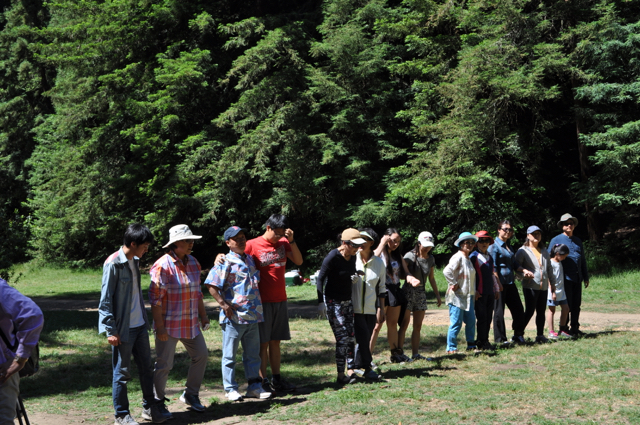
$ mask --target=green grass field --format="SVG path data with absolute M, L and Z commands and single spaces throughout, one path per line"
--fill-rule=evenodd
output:
M 213 316 L 214 326 L 205 334 L 210 355 L 202 391 L 208 408 L 204 414 L 188 413 L 178 399 L 179 391 L 172 395 L 173 424 L 202 423 L 230 423 L 288 421 L 292 423 L 385 424 L 461 423 L 488 424 L 502 423 L 563 424 L 640 423 L 640 405 L 637 401 L 640 394 L 640 333 L 606 329 L 579 340 L 502 349 L 493 353 L 444 355 L 446 326 L 424 326 L 421 337 L 421 353 L 436 358 L 433 362 L 421 361 L 403 365 L 388 364 L 386 329 L 381 332 L 374 361 L 381 366 L 384 381 L 377 383 L 360 383 L 341 389 L 335 387 L 334 339 L 326 320 L 296 318 L 291 320 L 292 341 L 283 343 L 283 375 L 299 386 L 299 392 L 266 401 L 230 404 L 223 396 L 220 370 L 221 334 Z M 21 388 L 28 411 L 33 414 L 59 414 L 90 423 L 112 423 L 111 376 L 111 353 L 104 336 L 97 334 L 98 313 L 94 311 L 46 311 L 41 343 L 42 369 L 38 374 L 22 381 Z M 97 271 L 74 272 L 23 265 L 17 270 L 24 274 L 16 286 L 27 295 L 82 299 L 99 297 L 101 272 Z M 628 272 L 618 275 L 594 277 L 585 295 L 584 311 L 636 313 L 640 300 L 635 283 L 640 276 L 640 272 Z M 167 386 L 178 391 L 185 380 L 189 356 L 180 348 Z M 288 288 L 291 304 L 314 305 L 315 289 L 308 285 Z M 134 413 L 139 417 L 141 394 L 136 371 L 128 393 Z M 241 385 L 246 382 L 239 364 L 238 378 Z M 439 287 L 444 288 L 442 276 L 438 273 Z

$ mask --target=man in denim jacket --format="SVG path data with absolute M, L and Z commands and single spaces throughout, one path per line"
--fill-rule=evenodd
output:
M 154 239 L 148 228 L 140 224 L 130 224 L 124 233 L 124 244 L 119 250 L 108 257 L 104 264 L 99 312 L 99 333 L 106 332 L 108 341 L 112 348 L 113 382 L 113 402 L 115 413 L 115 424 L 138 425 L 130 413 L 127 392 L 127 384 L 131 379 L 130 366 L 132 353 L 137 364 L 143 396 L 143 408 L 142 417 L 155 423 L 162 423 L 168 419 L 169 412 L 164 413 L 155 402 L 153 390 L 153 366 L 151 357 L 148 331 L 150 327 L 144 304 L 140 281 L 139 258 L 143 256 Z

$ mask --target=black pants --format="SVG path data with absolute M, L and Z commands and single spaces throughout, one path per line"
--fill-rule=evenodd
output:
M 476 345 L 480 348 L 489 342 L 489 334 L 492 320 L 495 298 L 494 293 L 492 290 L 491 292 L 482 294 L 482 296 L 475 301 L 475 312 L 477 323 L 477 336 Z
M 536 321 L 537 335 L 541 337 L 544 333 L 545 319 L 545 313 L 547 301 L 547 290 L 536 290 L 527 288 L 523 288 L 523 292 L 525 300 L 524 327 L 525 329 L 534 313 L 536 313 Z
M 581 309 L 582 291 L 582 285 L 581 283 L 565 279 L 565 291 L 567 299 L 570 312 L 569 313 L 569 317 L 568 324 L 570 324 L 571 330 L 573 332 L 578 331 L 580 326 L 579 321 L 579 317 Z
M 520 336 L 524 335 L 524 310 L 516 283 L 512 284 L 503 285 L 503 290 L 500 294 L 499 298 L 495 300 L 494 309 L 493 327 L 494 335 L 494 342 L 499 343 L 508 341 L 504 319 L 505 305 L 508 307 L 512 317 L 512 328 L 514 336 Z
M 375 314 L 354 314 L 354 330 L 356 343 L 355 352 L 355 359 L 354 366 L 349 368 L 363 369 L 368 370 L 371 368 L 372 358 L 372 354 L 370 350 L 370 340 L 377 320 Z

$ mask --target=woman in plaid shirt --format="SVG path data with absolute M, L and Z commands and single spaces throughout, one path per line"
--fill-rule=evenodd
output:
M 200 285 L 201 267 L 198 261 L 190 255 L 195 239 L 202 238 L 193 234 L 187 225 L 178 225 L 170 228 L 170 240 L 163 248 L 169 247 L 170 251 L 155 262 L 150 271 L 151 279 L 149 294 L 154 324 L 157 359 L 155 364 L 154 389 L 156 399 L 163 405 L 165 400 L 165 389 L 168 376 L 173 364 L 175 350 L 178 340 L 184 345 L 191 359 L 185 390 L 179 399 L 190 406 L 192 410 L 201 412 L 205 409 L 199 399 L 199 390 L 204 376 L 208 355 L 206 344 L 200 329 L 199 317 L 202 324 L 202 329 L 207 330 L 210 325 L 205 309 Z M 165 406 L 162 410 L 167 411 Z

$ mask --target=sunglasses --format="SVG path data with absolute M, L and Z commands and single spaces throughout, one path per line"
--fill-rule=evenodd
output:
M 362 246 L 361 244 L 356 244 L 350 241 L 347 241 L 346 244 L 354 248 L 358 248 Z
M 491 239 L 487 238 L 482 238 L 478 240 L 478 243 L 491 243 Z
M 474 240 L 468 239 L 469 240 L 465 240 L 461 242 L 460 241 L 460 245 L 475 245 L 476 242 Z
M 500 230 L 506 233 L 513 232 L 513 228 L 501 228 Z
M 572 221 L 567 221 L 562 224 L 565 226 L 575 226 L 575 223 Z

